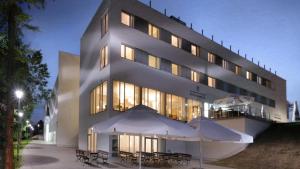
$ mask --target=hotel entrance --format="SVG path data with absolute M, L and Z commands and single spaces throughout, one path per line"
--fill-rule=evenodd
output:
M 120 135 L 119 138 L 119 151 L 123 151 L 133 153 L 140 151 L 139 148 L 139 136 L 125 135 Z M 151 153 L 154 152 L 158 152 L 158 138 L 144 137 L 142 137 L 142 152 L 147 152 Z

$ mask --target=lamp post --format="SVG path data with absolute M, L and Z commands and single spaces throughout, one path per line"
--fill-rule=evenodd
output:
M 29 136 L 28 130 L 29 124 L 29 120 L 26 120 L 26 135 L 27 143 L 28 143 L 29 137 L 28 134 Z
M 20 142 L 20 138 L 21 132 L 20 132 L 22 129 L 22 125 L 21 120 L 24 115 L 23 111 L 22 113 L 21 111 L 21 107 L 20 102 L 24 95 L 23 91 L 21 90 L 17 90 L 16 89 L 15 94 L 18 100 L 18 120 L 20 124 L 20 130 L 18 132 L 18 136 L 17 140 L 18 138 L 17 142 L 18 140 L 17 147 L 17 161 L 19 161 L 19 156 Z

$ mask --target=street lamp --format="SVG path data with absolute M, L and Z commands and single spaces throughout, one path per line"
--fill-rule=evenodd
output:
M 19 161 L 19 156 L 20 142 L 20 138 L 22 127 L 22 125 L 21 120 L 24 115 L 24 114 L 25 113 L 21 112 L 20 101 L 23 97 L 24 96 L 24 92 L 21 90 L 19 89 L 15 91 L 15 96 L 17 97 L 18 101 L 18 114 L 20 126 L 20 131 L 18 133 L 18 137 L 17 152 L 17 161 Z

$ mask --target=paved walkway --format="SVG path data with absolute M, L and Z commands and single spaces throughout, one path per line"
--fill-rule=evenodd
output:
M 81 162 L 76 161 L 75 152 L 74 148 L 67 148 L 57 147 L 54 145 L 48 145 L 41 141 L 32 141 L 23 151 L 23 165 L 20 169 L 95 169 L 99 168 L 106 169 L 111 169 L 115 168 L 122 169 L 135 169 L 139 167 L 135 166 L 126 166 L 120 163 L 115 159 L 109 161 L 110 165 L 98 166 L 100 167 L 84 165 L 84 167 Z M 208 165 L 204 165 L 204 169 L 230 169 L 228 168 L 220 167 Z M 192 161 L 190 167 L 175 167 L 179 169 L 187 168 L 191 169 L 196 167 L 192 166 L 197 166 L 198 162 L 196 161 Z M 152 168 L 146 167 L 142 167 L 146 169 L 150 169 Z M 158 169 L 163 169 L 162 167 Z

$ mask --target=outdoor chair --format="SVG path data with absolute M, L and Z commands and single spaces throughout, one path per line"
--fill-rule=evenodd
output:
M 105 165 L 108 161 L 108 159 L 109 153 L 105 151 L 99 150 L 97 152 L 98 158 L 99 160 L 100 158 Z

